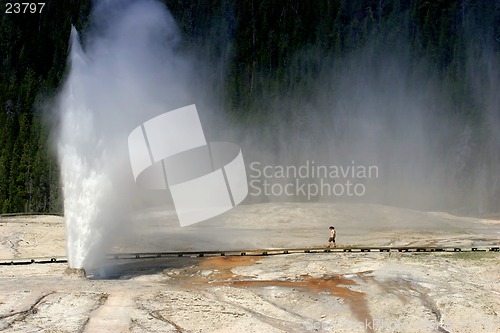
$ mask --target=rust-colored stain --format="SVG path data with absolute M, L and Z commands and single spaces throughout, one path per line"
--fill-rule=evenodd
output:
M 199 263 L 198 269 L 205 270 L 214 270 L 215 275 L 210 278 L 219 280 L 223 279 L 230 279 L 235 277 L 232 271 L 233 268 L 253 265 L 257 263 L 253 257 L 247 256 L 230 256 L 224 257 L 212 257 L 206 258 Z
M 367 332 L 374 332 L 371 328 L 373 321 L 364 293 L 353 290 L 349 287 L 357 284 L 354 280 L 346 278 L 341 275 L 331 276 L 326 276 L 319 278 L 308 275 L 302 275 L 296 279 L 292 280 L 256 280 L 241 276 L 236 276 L 232 271 L 233 268 L 259 264 L 256 259 L 249 256 L 229 256 L 227 257 L 213 257 L 203 258 L 192 271 L 210 270 L 214 273 L 206 277 L 202 277 L 197 274 L 195 278 L 191 278 L 190 281 L 197 284 L 201 282 L 216 285 L 232 286 L 238 288 L 255 288 L 275 286 L 277 287 L 301 289 L 307 292 L 316 293 L 325 292 L 337 297 L 341 297 L 348 306 L 357 320 L 363 323 L 367 323 L 366 328 Z M 367 272 L 360 272 L 361 275 Z
M 297 280 L 238 280 L 229 282 L 224 284 L 236 287 L 267 287 L 272 286 L 294 288 L 316 293 L 327 292 L 332 295 L 343 298 L 358 321 L 366 323 L 367 331 L 371 332 L 371 324 L 373 320 L 370 313 L 365 297 L 364 293 L 352 290 L 348 287 L 357 283 L 355 281 L 337 276 L 332 276 L 316 278 L 306 275 Z

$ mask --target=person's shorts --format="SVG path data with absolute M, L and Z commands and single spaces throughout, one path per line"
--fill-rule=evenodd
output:
M 335 242 L 335 238 L 330 237 L 328 241 L 331 242 Z

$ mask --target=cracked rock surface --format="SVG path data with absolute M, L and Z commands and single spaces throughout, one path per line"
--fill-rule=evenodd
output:
M 471 332 L 500 332 L 499 272 L 500 256 L 494 253 L 483 252 L 479 253 L 341 253 L 297 254 L 263 257 L 217 257 L 154 259 L 142 261 L 142 271 L 132 263 L 115 264 L 113 279 L 94 279 L 65 277 L 65 264 L 36 265 L 36 270 L 26 271 L 23 266 L 3 266 L 0 272 L 0 330 L 7 332 Z
M 496 252 L 479 252 L 382 252 L 340 252 L 259 256 L 222 256 L 153 258 L 137 260 L 113 260 L 87 272 L 69 269 L 62 263 L 0 266 L 0 332 L 298 332 L 450 332 L 487 333 L 500 332 L 500 255 Z M 448 231 L 446 227 L 431 228 L 429 221 L 425 234 L 421 229 L 408 227 L 390 230 L 351 229 L 339 223 L 339 234 L 349 238 L 349 244 L 366 244 L 379 241 L 378 245 L 397 244 L 458 244 L 462 246 L 498 244 L 500 225 L 492 219 L 483 223 L 477 219 L 467 219 L 411 212 L 419 218 L 433 216 L 432 224 L 441 219 L 456 226 Z M 64 229 L 59 218 L 47 217 L 51 223 L 38 219 L 23 218 L 22 223 L 0 220 L 1 253 L 13 256 L 31 254 L 43 257 L 46 253 L 64 255 Z M 279 242 L 300 243 L 300 229 L 279 231 L 282 219 L 272 223 L 274 214 L 270 212 L 270 222 L 266 226 Z M 311 246 L 320 246 L 328 232 L 322 221 L 312 225 L 305 237 Z M 302 214 L 321 216 L 321 207 L 299 207 L 294 205 L 282 209 L 291 211 L 288 218 Z M 257 238 L 259 229 L 244 232 L 251 224 L 242 218 L 237 233 L 251 243 L 254 236 L 256 243 L 266 237 Z M 395 218 L 393 209 L 383 208 L 383 215 L 393 220 L 405 221 L 404 215 Z M 258 214 L 247 211 L 254 219 Z M 196 232 L 205 227 L 194 227 Z M 159 241 L 152 239 L 150 246 Z M 264 206 L 269 210 L 280 209 Z

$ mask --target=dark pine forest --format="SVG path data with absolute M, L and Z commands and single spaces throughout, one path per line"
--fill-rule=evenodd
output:
M 285 111 L 270 107 L 265 103 L 277 96 L 298 96 L 302 99 L 314 98 L 314 82 L 324 78 L 326 66 L 336 66 L 324 59 L 345 59 L 368 45 L 378 45 L 374 52 L 403 49 L 409 54 L 408 63 L 414 68 L 420 68 L 438 78 L 439 86 L 446 94 L 446 105 L 439 117 L 466 124 L 454 134 L 463 141 L 444 154 L 459 164 L 451 172 L 449 190 L 455 193 L 479 186 L 486 192 L 483 196 L 462 198 L 456 195 L 445 209 L 474 214 L 494 214 L 500 212 L 500 110 L 498 95 L 500 79 L 500 2 L 496 0 L 336 0 L 254 0 L 222 1 L 200 0 L 192 1 L 164 0 L 182 31 L 184 48 L 200 47 L 209 61 L 223 65 L 221 92 L 225 111 L 234 122 L 250 127 L 270 122 L 278 115 L 293 132 L 301 130 L 296 121 L 307 116 L 303 108 L 280 115 Z M 0 24 L 0 213 L 25 212 L 63 212 L 63 204 L 57 159 L 51 139 L 51 129 L 54 125 L 50 109 L 65 77 L 71 25 L 84 32 L 87 26 L 92 5 L 91 0 L 47 0 L 42 14 L 4 14 L 6 1 L 2 0 Z M 488 181 L 475 181 L 480 172 Z M 475 57 L 489 60 L 474 64 Z

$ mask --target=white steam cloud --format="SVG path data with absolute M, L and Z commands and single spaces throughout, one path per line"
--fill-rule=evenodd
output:
M 70 71 L 60 98 L 59 110 L 58 153 L 61 166 L 68 247 L 68 258 L 70 266 L 76 268 L 92 267 L 112 245 L 115 238 L 126 231 L 134 201 L 132 176 L 127 148 L 127 137 L 131 130 L 147 119 L 175 108 L 193 103 L 190 86 L 194 76 L 188 61 L 177 52 L 180 38 L 177 26 L 166 7 L 155 1 L 122 2 L 118 1 L 97 2 L 92 15 L 90 29 L 86 32 L 83 48 L 77 31 L 73 29 L 71 39 Z
M 71 32 L 71 69 L 60 99 L 58 145 L 64 190 L 69 262 L 72 267 L 92 267 L 113 244 L 114 237 L 124 235 L 128 241 L 141 235 L 124 234 L 133 230 L 130 216 L 137 199 L 127 148 L 127 137 L 133 129 L 154 116 L 191 104 L 197 105 L 208 140 L 214 132 L 218 138 L 241 145 L 246 164 L 301 166 L 307 161 L 315 161 L 316 165 L 377 165 L 381 177 L 365 181 L 367 193 L 357 201 L 429 210 L 446 210 L 479 202 L 477 213 L 497 211 L 499 189 L 498 166 L 500 159 L 497 149 L 500 143 L 497 88 L 500 81 L 498 55 L 471 47 L 466 77 L 477 104 L 487 111 L 482 122 L 469 120 L 457 110 L 445 79 L 433 70 L 429 59 L 417 59 L 408 46 L 410 42 L 395 36 L 394 42 L 398 47 L 390 49 L 384 39 L 375 39 L 343 56 L 336 56 L 311 45 L 298 52 L 281 81 L 253 70 L 248 80 L 253 102 L 247 116 L 245 108 L 231 110 L 242 117 L 236 122 L 217 112 L 233 94 L 223 92 L 232 52 L 230 15 L 225 12 L 213 29 L 205 32 L 206 42 L 196 39 L 196 52 L 212 62 L 209 66 L 183 51 L 179 30 L 167 9 L 157 1 L 97 1 L 82 44 L 76 31 Z M 215 223 L 203 225 L 204 239 L 219 244 L 247 236 L 241 233 L 211 228 Z M 313 198 L 318 201 L 339 202 L 347 198 L 329 196 Z M 283 199 L 263 196 L 249 199 L 259 202 Z M 147 242 L 157 244 L 150 239 L 160 235 L 149 229 Z M 198 237 L 190 235 L 184 239 L 190 247 Z M 150 194 L 143 202 L 151 203 L 156 194 Z M 485 139 L 477 136 L 486 128 Z M 384 32 L 381 37 L 390 37 L 392 32 Z M 304 200 L 298 196 L 284 200 Z M 149 245 L 139 242 L 142 249 Z

